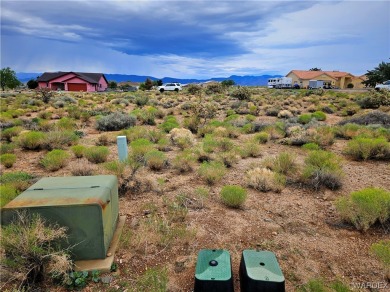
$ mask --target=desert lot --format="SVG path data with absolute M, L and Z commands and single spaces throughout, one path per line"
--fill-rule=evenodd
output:
M 370 248 L 375 243 L 389 239 L 390 221 L 376 222 L 366 230 L 359 230 L 341 214 L 337 206 L 338 198 L 347 197 L 353 192 L 372 187 L 390 191 L 390 94 L 367 91 L 277 90 L 258 87 L 241 88 L 212 85 L 205 88 L 191 87 L 178 93 L 151 91 L 94 93 L 76 92 L 38 93 L 34 91 L 4 92 L 1 96 L 2 153 L 16 154 L 16 161 L 9 167 L 1 166 L 2 177 L 8 173 L 27 172 L 32 178 L 23 183 L 19 182 L 14 187 L 20 192 L 41 177 L 108 174 L 117 174 L 120 187 L 120 214 L 127 216 L 115 262 L 118 271 L 105 275 L 109 283 L 87 283 L 86 291 L 193 291 L 197 254 L 202 249 L 227 249 L 231 255 L 235 289 L 239 291 L 239 265 L 242 251 L 246 249 L 268 250 L 275 253 L 285 278 L 286 291 L 322 291 L 309 286 L 321 282 L 331 291 L 349 291 L 333 288 L 336 282 L 357 292 L 361 284 L 376 283 L 389 286 L 379 291 L 390 291 L 388 270 Z M 384 148 L 378 153 L 362 157 L 351 142 L 362 136 L 366 139 L 381 139 Z M 310 173 L 308 156 L 325 152 L 329 155 L 333 169 Z M 242 186 L 247 196 L 233 207 L 220 196 L 225 185 Z M 129 161 L 118 164 L 117 136 L 127 136 Z M 99 161 L 88 155 L 88 151 L 97 146 L 107 155 Z M 49 278 L 40 284 L 49 291 L 65 291 L 64 287 L 52 284 Z M 57 149 L 62 150 L 63 163 L 53 162 L 48 154 Z M 25 138 L 31 132 L 43 133 L 33 143 Z M 2 287 L 12 290 L 13 282 Z M 388 101 L 377 105 L 378 98 Z M 43 94 L 51 94 L 45 103 Z M 376 291 L 364 288 L 360 291 Z

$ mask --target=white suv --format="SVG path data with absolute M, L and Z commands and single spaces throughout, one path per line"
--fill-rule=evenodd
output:
M 375 87 L 376 90 L 385 89 L 390 90 L 390 80 L 383 82 L 383 84 L 377 84 Z
M 177 92 L 182 90 L 181 84 L 179 83 L 167 83 L 160 86 L 158 86 L 157 90 L 161 92 L 161 93 L 165 91 L 175 91 Z

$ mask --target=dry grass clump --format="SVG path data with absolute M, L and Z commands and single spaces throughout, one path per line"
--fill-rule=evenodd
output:
M 96 167 L 90 164 L 89 164 L 87 159 L 79 159 L 79 160 L 70 164 L 70 170 L 72 175 L 75 176 L 89 176 L 94 175 L 96 171 Z
M 248 186 L 256 190 L 264 192 L 273 191 L 277 192 L 281 192 L 285 185 L 285 178 L 281 175 L 266 168 L 261 168 L 257 167 L 247 171 L 246 176 L 246 182 Z

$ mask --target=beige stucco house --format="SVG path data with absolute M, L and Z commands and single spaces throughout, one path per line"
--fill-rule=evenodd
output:
M 347 72 L 335 71 L 316 71 L 296 70 L 292 70 L 285 76 L 292 78 L 292 84 L 298 84 L 302 88 L 307 88 L 309 84 L 309 80 L 320 80 L 324 81 L 324 85 L 327 86 L 337 87 L 342 89 L 347 88 L 349 84 L 353 84 L 353 88 L 364 88 L 364 85 L 360 82 L 364 81 L 364 77 L 360 76 L 355 76 Z

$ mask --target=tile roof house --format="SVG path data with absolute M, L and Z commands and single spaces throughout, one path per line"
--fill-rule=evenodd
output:
M 90 92 L 103 91 L 108 87 L 108 82 L 104 74 L 100 73 L 92 73 L 70 72 L 44 72 L 41 76 L 37 78 L 39 88 L 49 88 L 53 90 L 78 91 L 86 91 Z
M 365 86 L 360 82 L 364 81 L 363 76 L 355 76 L 347 72 L 337 71 L 324 71 L 296 70 L 292 70 L 285 76 L 292 78 L 292 84 L 297 84 L 301 86 L 301 88 L 307 88 L 309 84 L 309 80 L 320 80 L 324 81 L 324 86 L 329 86 L 336 87 L 344 89 L 344 88 L 348 88 L 349 84 L 353 84 L 353 88 L 362 88 Z

